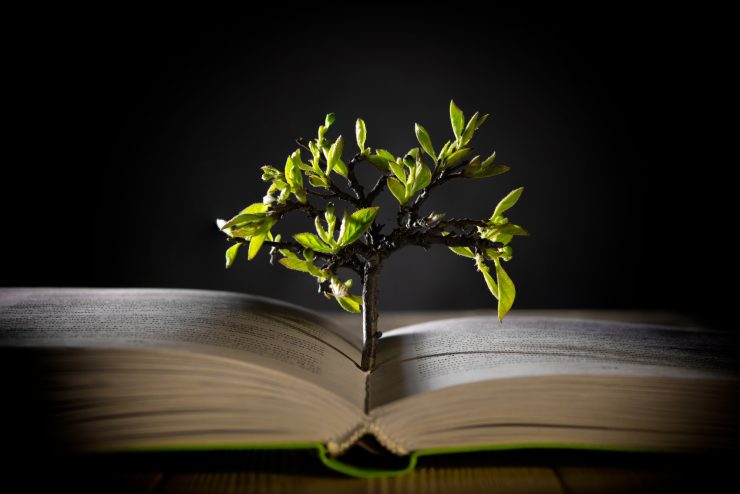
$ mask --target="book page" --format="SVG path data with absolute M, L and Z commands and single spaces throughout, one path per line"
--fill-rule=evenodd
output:
M 604 375 L 703 378 L 725 374 L 733 365 L 733 355 L 737 348 L 735 340 L 724 333 L 687 328 L 623 323 L 619 322 L 509 316 L 502 324 L 496 317 L 476 317 L 429 322 L 385 332 L 380 340 L 376 368 L 370 382 L 370 402 L 372 408 L 415 394 L 472 382 L 513 377 L 563 375 Z
M 64 347 L 132 347 L 172 349 L 236 359 L 275 369 L 315 383 L 336 393 L 362 408 L 364 400 L 364 376 L 357 366 L 361 357 L 360 350 L 333 331 L 331 322 L 297 306 L 265 298 L 217 291 L 145 289 L 0 289 L 0 345 Z

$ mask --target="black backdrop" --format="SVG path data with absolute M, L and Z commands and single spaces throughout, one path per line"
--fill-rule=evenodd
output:
M 455 12 L 457 5 L 444 12 L 373 12 L 336 19 L 320 9 L 246 16 L 129 12 L 54 12 L 16 20 L 18 32 L 8 44 L 5 79 L 13 89 L 6 92 L 7 144 L 4 168 L 2 284 L 10 286 L 128 286 L 205 288 L 260 293 L 319 309 L 335 308 L 315 293 L 315 283 L 306 276 L 268 265 L 266 255 L 248 264 L 243 257 L 231 271 L 223 270 L 224 240 L 213 225 L 216 217 L 226 217 L 264 194 L 258 168 L 265 164 L 283 165 L 298 136 L 312 136 L 328 111 L 338 114 L 335 128 L 352 142 L 354 118 L 362 116 L 368 124 L 368 144 L 402 152 L 415 145 L 413 122 L 422 122 L 438 145 L 450 134 L 447 110 L 450 97 L 470 116 L 476 109 L 493 115 L 475 139 L 482 152 L 496 149 L 500 161 L 513 167 L 509 175 L 473 183 L 458 181 L 438 191 L 428 208 L 456 215 L 486 217 L 500 197 L 519 184 L 527 189 L 509 217 L 531 230 L 532 237 L 515 239 L 515 259 L 507 266 L 518 288 L 517 308 L 667 308 L 714 319 L 730 303 L 731 291 L 718 289 L 730 269 L 723 229 L 733 227 L 721 218 L 729 209 L 728 182 L 720 173 L 730 164 L 715 152 L 728 133 L 717 127 L 728 65 L 719 14 L 629 11 L 595 12 Z M 493 307 L 494 302 L 471 263 L 437 246 L 428 252 L 409 248 L 390 259 L 382 275 L 381 309 L 439 309 Z M 392 218 L 391 202 L 385 202 L 380 218 Z

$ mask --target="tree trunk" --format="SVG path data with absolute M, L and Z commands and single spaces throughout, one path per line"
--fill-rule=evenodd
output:
M 377 324 L 378 314 L 377 309 L 378 287 L 378 279 L 380 264 L 379 258 L 376 257 L 367 259 L 364 270 L 362 295 L 363 299 L 363 349 L 361 366 L 364 371 L 374 370 L 377 345 L 380 334 L 377 329 Z

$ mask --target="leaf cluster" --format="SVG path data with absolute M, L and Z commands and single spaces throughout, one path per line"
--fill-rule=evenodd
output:
M 342 308 L 351 312 L 360 312 L 363 298 L 351 293 L 352 279 L 342 280 L 338 273 L 340 268 L 348 268 L 363 276 L 365 266 L 379 263 L 395 251 L 407 245 L 428 246 L 435 243 L 446 245 L 457 254 L 473 259 L 491 293 L 498 301 L 499 316 L 503 318 L 513 304 L 516 288 L 501 264 L 512 257 L 511 242 L 514 236 L 528 234 L 523 228 L 510 222 L 504 215 L 520 198 L 523 188 L 516 189 L 501 200 L 488 220 L 444 219 L 443 213 L 432 213 L 425 217 L 419 215 L 420 208 L 433 189 L 450 180 L 460 178 L 479 179 L 492 177 L 510 171 L 508 166 L 495 163 L 495 151 L 485 159 L 474 153 L 470 140 L 490 116 L 476 113 L 468 120 L 452 100 L 449 108 L 452 136 L 437 150 L 429 133 L 421 124 L 415 123 L 414 130 L 418 145 L 398 157 L 386 149 L 366 147 L 368 134 L 365 120 L 357 119 L 355 125 L 355 140 L 359 151 L 348 161 L 344 161 L 345 143 L 342 135 L 330 140 L 326 134 L 335 121 L 335 114 L 328 114 L 313 140 L 297 139 L 299 147 L 288 156 L 282 169 L 267 165 L 262 167 L 262 180 L 270 184 L 261 203 L 252 204 L 227 221 L 218 220 L 219 227 L 234 243 L 226 252 L 226 267 L 233 264 L 241 245 L 248 244 L 248 259 L 253 259 L 264 245 L 270 245 L 271 260 L 280 255 L 278 262 L 286 268 L 307 273 L 316 279 L 323 294 L 336 300 Z M 273 237 L 272 230 L 282 217 L 292 211 L 302 211 L 312 219 L 314 230 L 294 234 L 291 241 L 282 241 L 280 235 Z M 380 208 L 371 203 L 386 187 L 399 204 L 398 225 L 390 232 L 384 230 L 385 226 L 376 222 Z M 381 173 L 374 187 L 367 192 L 355 175 L 355 168 L 365 162 Z M 335 212 L 336 199 L 347 203 L 340 220 Z M 323 201 L 323 207 L 316 206 L 311 199 Z M 311 155 L 303 162 L 303 151 Z

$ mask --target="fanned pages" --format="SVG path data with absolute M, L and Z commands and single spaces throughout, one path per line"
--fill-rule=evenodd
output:
M 329 319 L 293 305 L 265 298 L 217 291 L 139 289 L 1 289 L 0 294 L 0 341 L 5 352 L 31 353 L 44 363 L 43 389 L 73 448 L 88 451 L 134 450 L 155 448 L 262 447 L 320 444 L 336 457 L 369 433 L 392 453 L 401 455 L 420 452 L 515 446 L 555 446 L 683 451 L 737 449 L 737 375 L 734 368 L 737 344 L 730 334 L 693 328 L 547 318 L 509 317 L 501 324 L 495 316 L 442 320 L 387 331 L 380 340 L 375 371 L 360 371 L 361 339 L 359 328 L 338 327 Z
M 326 442 L 350 429 L 361 419 L 365 398 L 365 375 L 358 367 L 360 348 L 327 320 L 292 305 L 257 297 L 219 292 L 184 290 L 62 290 L 4 289 L 0 301 L 0 338 L 5 346 L 38 347 L 48 352 L 47 362 L 54 372 L 48 376 L 51 396 L 67 403 L 74 402 L 64 417 L 77 432 L 72 436 L 86 440 L 78 446 L 88 449 L 120 449 L 168 445 L 270 443 L 319 441 Z
M 672 449 L 733 448 L 737 429 L 731 417 L 739 410 L 730 399 L 738 381 L 732 369 L 736 347 L 734 339 L 724 333 L 689 328 L 599 321 L 510 317 L 504 324 L 487 317 L 436 321 L 385 332 L 375 371 L 371 377 L 371 401 L 373 421 L 392 438 L 401 451 L 444 447 L 533 443 L 555 443 L 638 449 Z

